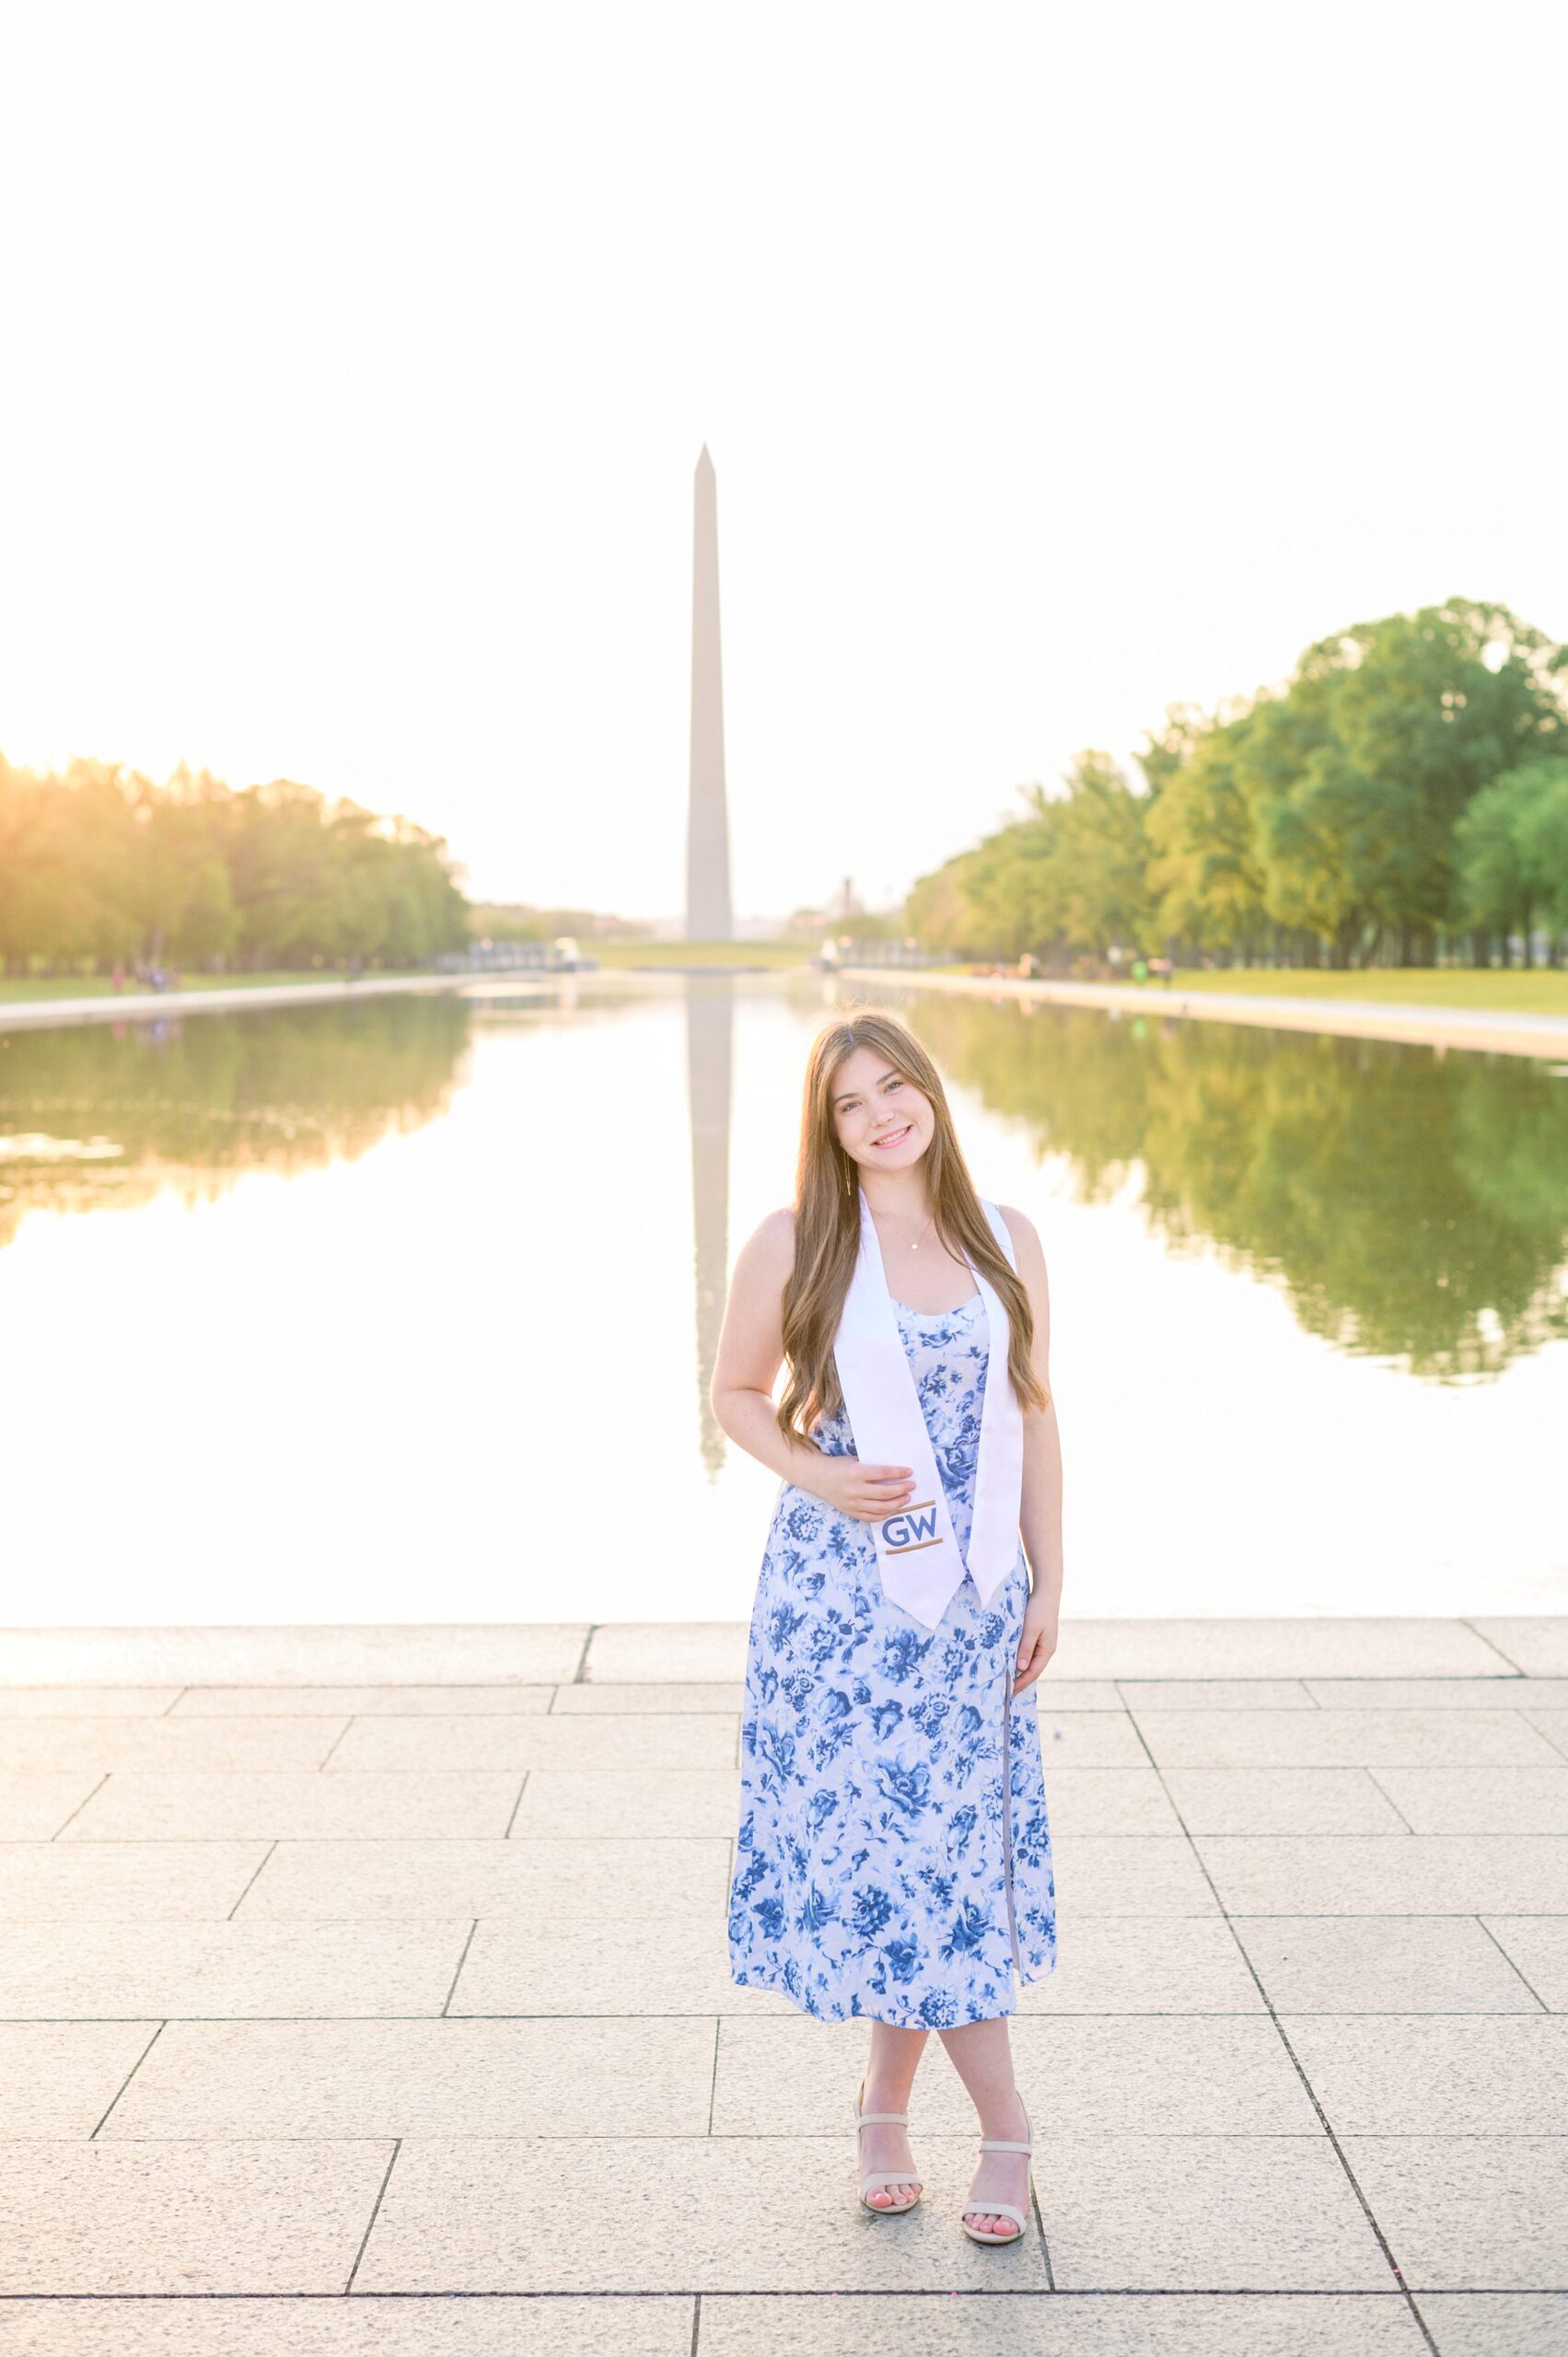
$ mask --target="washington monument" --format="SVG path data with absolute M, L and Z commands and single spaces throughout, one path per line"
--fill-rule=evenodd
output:
M 689 941 L 734 939 L 724 748 L 715 474 L 704 444 L 695 470 L 690 786 L 684 937 Z

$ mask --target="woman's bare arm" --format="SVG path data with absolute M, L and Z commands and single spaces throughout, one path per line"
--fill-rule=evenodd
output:
M 1024 1411 L 1024 1457 L 1019 1529 L 1033 1581 L 1019 1648 L 1017 1690 L 1033 1682 L 1055 1652 L 1063 1574 L 1063 1464 L 1054 1404 L 1043 1410 Z M 1018 1274 L 1028 1295 L 1035 1324 L 1031 1364 L 1042 1386 L 1050 1393 L 1050 1304 L 1044 1252 L 1032 1222 L 1023 1213 L 1001 1204 L 1016 1252 Z

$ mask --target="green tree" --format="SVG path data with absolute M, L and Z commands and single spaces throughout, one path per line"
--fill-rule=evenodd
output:
M 1403 963 L 1430 953 L 1433 931 L 1456 914 L 1455 828 L 1469 799 L 1503 771 L 1568 746 L 1568 712 L 1562 696 L 1568 654 L 1501 607 L 1451 599 L 1446 605 L 1354 627 L 1307 649 L 1283 694 L 1260 700 L 1241 750 L 1238 782 L 1252 806 L 1269 914 L 1284 924 L 1307 926 L 1330 943 L 1336 964 L 1373 958 L 1392 936 Z
M 1475 795 L 1460 816 L 1456 830 L 1458 905 L 1464 922 L 1505 937 L 1516 930 L 1527 938 L 1537 923 L 1547 926 L 1555 961 L 1558 936 L 1568 924 L 1568 759 L 1538 761 L 1506 772 Z
M 1239 782 L 1238 755 L 1253 716 L 1245 711 L 1198 727 L 1184 714 L 1178 749 L 1170 731 L 1154 739 L 1141 759 L 1145 772 L 1161 778 L 1161 789 L 1151 803 L 1146 824 L 1151 857 L 1149 885 L 1161 931 L 1205 948 L 1255 952 L 1267 929 L 1264 873 L 1259 854 L 1252 807 Z

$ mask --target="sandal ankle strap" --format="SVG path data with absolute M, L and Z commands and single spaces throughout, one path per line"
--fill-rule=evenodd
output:
M 995 2150 L 1016 2153 L 1032 2154 L 1033 2142 L 1023 2142 L 1001 2140 L 981 2139 L 979 2147 L 981 2151 Z
M 876 2124 L 893 2124 L 909 2125 L 909 2114 L 885 2114 L 856 2111 L 856 2125 Z

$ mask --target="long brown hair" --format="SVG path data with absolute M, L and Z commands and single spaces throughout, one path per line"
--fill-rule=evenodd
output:
M 929 1207 L 944 1243 L 961 1247 L 995 1289 L 1008 1315 L 1010 1332 L 1007 1369 L 1022 1406 L 1042 1410 L 1051 1403 L 1032 1366 L 1033 1315 L 1027 1290 L 1008 1261 L 984 1212 L 963 1157 L 939 1074 L 923 1045 L 900 1018 L 883 1010 L 856 1008 L 825 1024 L 812 1043 L 807 1064 L 794 1208 L 794 1266 L 783 1297 L 783 1344 L 789 1374 L 775 1416 L 787 1438 L 806 1438 L 819 1419 L 836 1415 L 843 1404 L 833 1359 L 833 1347 L 860 1245 L 859 1167 L 839 1140 L 831 1109 L 836 1077 L 845 1059 L 858 1048 L 869 1047 L 927 1097 L 934 1110 L 934 1133 L 923 1157 Z

